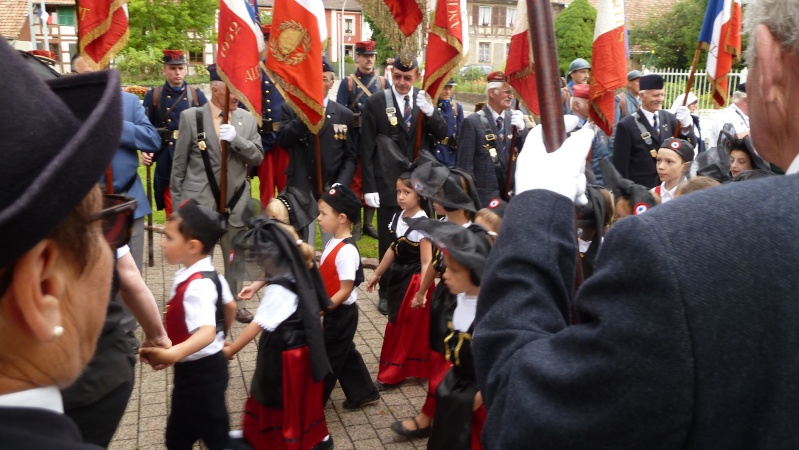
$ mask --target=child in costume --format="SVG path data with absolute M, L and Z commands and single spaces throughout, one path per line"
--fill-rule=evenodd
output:
M 357 330 L 358 320 L 357 292 L 355 288 L 364 280 L 363 268 L 359 252 L 351 232 L 352 224 L 360 220 L 361 202 L 358 196 L 349 188 L 343 185 L 337 185 L 322 195 L 319 201 L 319 213 L 318 223 L 323 234 L 334 235 L 327 243 L 321 257 L 319 270 L 332 305 L 325 314 L 323 321 L 325 344 L 332 371 L 325 381 L 324 401 L 326 405 L 338 379 L 346 398 L 342 405 L 344 409 L 356 409 L 366 405 L 376 403 L 380 397 L 361 355 L 355 347 L 353 339 Z
M 652 192 L 661 198 L 661 203 L 665 203 L 675 198 L 675 193 L 678 187 L 687 180 L 686 176 L 690 163 L 694 158 L 694 147 L 688 142 L 684 140 L 676 138 L 669 138 L 664 140 L 657 153 L 657 170 L 661 185 L 654 187 Z
M 161 246 L 165 257 L 170 264 L 181 264 L 185 267 L 176 272 L 165 316 L 165 327 L 173 346 L 169 348 L 145 347 L 140 350 L 141 359 L 158 369 L 174 363 L 174 387 L 172 393 L 171 407 L 166 429 L 166 448 L 171 449 L 190 449 L 199 438 L 212 450 L 228 448 L 229 418 L 225 401 L 225 391 L 229 381 L 228 364 L 223 353 L 224 337 L 231 324 L 237 309 L 226 280 L 216 273 L 209 254 L 218 240 L 225 232 L 225 220 L 222 215 L 200 205 L 195 200 L 187 200 L 168 218 Z
M 260 333 L 256 366 L 243 419 L 243 437 L 253 449 L 290 449 L 294 450 L 325 449 L 334 447 L 326 426 L 322 401 L 325 377 L 329 374 L 330 368 L 325 352 L 319 314 L 330 306 L 314 263 L 314 249 L 298 239 L 295 229 L 271 220 L 258 218 L 251 224 L 250 229 L 237 235 L 234 239 L 235 257 L 244 259 L 247 264 L 257 263 L 265 275 L 267 285 L 253 321 L 231 345 L 223 349 L 229 360 Z
M 492 237 L 496 238 L 501 227 L 503 217 L 507 202 L 498 198 L 494 198 L 485 207 L 477 211 L 474 222 L 484 227 Z

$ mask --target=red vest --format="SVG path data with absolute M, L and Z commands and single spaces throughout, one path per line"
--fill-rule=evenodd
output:
M 176 289 L 175 295 L 167 304 L 165 316 L 165 327 L 167 334 L 173 345 L 179 344 L 187 340 L 191 335 L 186 325 L 185 316 L 184 304 L 183 304 L 185 292 L 188 286 L 192 281 L 203 278 L 202 272 L 196 272 L 187 279 L 179 284 Z
M 328 296 L 331 297 L 340 290 L 340 281 L 336 266 L 336 260 L 338 252 L 347 244 L 343 240 L 335 246 L 328 255 L 323 263 L 320 265 L 319 270 L 325 286 Z

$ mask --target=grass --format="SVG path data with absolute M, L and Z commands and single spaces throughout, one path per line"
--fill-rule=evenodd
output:
M 378 258 L 378 241 L 365 235 L 358 242 L 358 247 L 361 257 Z M 157 211 L 155 205 L 154 200 L 151 205 L 153 212 L 153 224 L 163 224 L 166 219 L 164 210 Z M 260 181 L 258 177 L 251 179 L 252 198 L 260 199 L 260 194 L 259 189 Z M 138 173 L 146 189 L 146 166 L 140 165 L 138 169 Z M 321 249 L 321 235 L 318 231 L 315 245 L 317 249 Z M 373 220 L 373 224 L 376 228 L 376 213 Z M 154 178 L 154 167 L 150 172 Z

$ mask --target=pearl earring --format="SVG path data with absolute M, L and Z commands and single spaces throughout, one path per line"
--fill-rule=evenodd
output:
M 64 331 L 64 328 L 61 326 L 54 326 L 53 329 L 53 337 L 56 338 L 57 338 L 63 335 Z

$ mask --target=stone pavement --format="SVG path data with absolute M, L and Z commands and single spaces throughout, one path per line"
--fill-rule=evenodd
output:
M 427 438 L 408 441 L 394 433 L 389 427 L 394 421 L 407 419 L 418 414 L 425 400 L 427 380 L 409 379 L 399 386 L 384 392 L 379 402 L 355 411 L 345 411 L 341 406 L 345 394 L 337 386 L 325 411 L 327 424 L 337 449 L 403 449 L 426 448 Z M 168 412 L 173 373 L 171 368 L 161 371 L 154 371 L 147 365 L 139 363 L 136 367 L 136 383 L 124 417 L 109 448 L 113 449 L 136 450 L 163 449 L 165 429 Z M 385 317 L 377 311 L 377 293 L 368 294 L 362 286 L 358 291 L 358 302 L 360 312 L 359 325 L 355 343 L 374 379 L 376 375 L 384 331 L 387 322 Z M 243 349 L 230 364 L 230 380 L 227 392 L 227 404 L 233 430 L 240 429 L 243 409 L 255 367 L 256 340 Z M 154 232 L 155 263 L 153 267 L 146 267 L 146 243 L 144 276 L 162 311 L 170 290 L 173 275 L 179 267 L 165 263 L 160 252 L 160 234 Z M 245 325 L 235 322 L 231 332 L 233 339 L 240 334 Z M 221 275 L 221 255 L 218 245 L 214 259 Z M 254 297 L 249 308 L 254 312 L 260 301 Z M 372 270 L 366 270 L 367 281 L 371 274 Z

